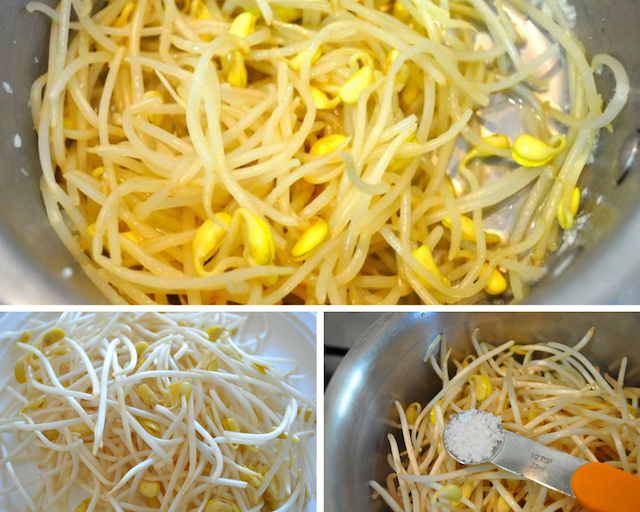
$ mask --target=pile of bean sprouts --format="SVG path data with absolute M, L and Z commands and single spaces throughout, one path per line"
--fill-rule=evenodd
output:
M 297 361 L 254 355 L 269 335 L 268 319 L 264 330 L 254 339 L 245 335 L 246 316 L 218 313 L 64 313 L 54 321 L 32 320 L 26 331 L 10 333 L 21 356 L 12 375 L 2 388 L 2 395 L 12 397 L 0 412 L 0 466 L 11 485 L 5 485 L 0 494 L 18 492 L 31 511 L 169 511 L 228 512 L 274 510 L 302 510 L 314 489 L 315 459 L 310 441 L 315 434 L 316 404 L 289 383 L 296 378 Z M 16 477 L 19 464 L 37 461 L 40 471 L 27 480 Z
M 622 358 L 617 378 L 603 373 L 579 352 L 595 334 L 593 328 L 573 347 L 554 342 L 518 345 L 511 341 L 497 347 L 479 340 L 477 330 L 471 338 L 477 354 L 468 356 L 461 362 L 454 359 L 456 374 L 451 378 L 448 373 L 451 351 L 447 346 L 444 334 L 439 334 L 440 358 L 428 352 L 425 357 L 443 381 L 442 390 L 423 408 L 417 402 L 404 409 L 398 401 L 395 405 L 400 416 L 400 442 L 390 433 L 388 437 L 391 449 L 388 459 L 391 470 L 385 485 L 371 480 L 375 498 L 381 498 L 396 512 L 451 510 L 468 510 L 492 512 L 557 512 L 585 511 L 576 500 L 497 467 L 490 463 L 473 466 L 461 466 L 448 455 L 442 443 L 442 435 L 446 421 L 460 411 L 474 408 L 500 415 L 505 429 L 591 462 L 601 461 L 633 474 L 639 474 L 640 421 L 638 417 L 640 388 L 623 387 L 628 359 Z M 439 340 L 429 346 L 434 349 Z
M 29 12 L 40 11 L 52 19 L 48 70 L 32 86 L 31 102 L 43 173 L 41 187 L 51 225 L 91 280 L 114 303 L 166 304 L 287 303 L 325 304 L 468 303 L 522 299 L 530 282 L 541 278 L 547 253 L 554 250 L 579 211 L 580 177 L 593 149 L 598 130 L 610 124 L 626 103 L 630 84 L 621 64 L 609 55 L 598 55 L 589 61 L 555 0 L 237 0 L 61 0 L 55 9 L 35 1 L 28 5 Z M 500 126 L 486 126 L 480 111 L 499 96 L 520 104 L 527 137 L 535 138 L 534 151 L 547 157 L 515 163 L 516 140 L 501 138 Z M 538 55 L 524 58 L 522 26 L 536 25 L 550 45 Z M 560 69 L 565 70 L 567 103 L 553 104 L 543 97 L 550 79 Z M 611 70 L 616 87 L 608 103 L 601 98 L 593 75 L 604 68 Z M 507 207 L 515 222 L 497 234 L 485 219 Z M 510 169 L 496 180 L 485 178 L 480 170 L 497 162 Z M 456 147 L 470 158 L 455 156 Z

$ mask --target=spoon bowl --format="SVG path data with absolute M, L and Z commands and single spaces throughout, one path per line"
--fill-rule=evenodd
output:
M 461 464 L 468 465 L 474 465 L 492 462 L 499 454 L 505 444 L 506 437 L 500 416 L 496 418 L 501 421 L 495 421 L 496 417 L 491 413 L 472 409 L 455 414 L 446 425 L 443 434 L 443 443 L 446 451 L 452 458 Z

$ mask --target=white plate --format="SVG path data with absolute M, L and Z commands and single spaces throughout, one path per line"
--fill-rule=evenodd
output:
M 268 313 L 237 313 L 242 316 L 249 316 L 245 330 L 247 337 L 252 337 L 262 332 L 266 314 L 269 318 L 269 332 L 259 352 L 260 355 L 296 359 L 299 363 L 299 373 L 305 375 L 303 379 L 292 381 L 292 385 L 306 396 L 316 398 L 316 344 L 315 313 L 292 313 L 270 312 Z M 0 336 L 0 381 L 2 385 L 13 380 L 13 369 L 20 354 L 13 351 L 9 340 Z M 18 329 L 24 321 L 36 315 L 35 313 L 12 312 L 0 314 L 0 334 Z M 4 496 L 0 496 L 0 512 L 13 512 L 25 510 L 25 503 L 16 491 Z M 36 463 L 14 465 L 20 480 L 30 479 L 38 471 Z M 14 484 L 4 466 L 0 470 L 0 490 Z M 315 492 L 305 506 L 305 512 L 312 512 L 316 510 L 316 499 Z M 0 395 L 0 411 L 12 398 L 6 391 Z M 12 449 L 13 436 L 2 435 L 8 449 Z M 317 460 L 315 439 L 311 439 L 310 444 L 315 462 Z M 52 319 L 56 317 L 56 313 L 37 314 L 44 319 Z

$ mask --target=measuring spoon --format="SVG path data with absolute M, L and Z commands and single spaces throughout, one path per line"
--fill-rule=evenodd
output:
M 577 499 L 580 504 L 593 512 L 640 512 L 640 477 L 633 475 L 622 470 L 600 462 L 589 462 L 546 446 L 538 442 L 506 430 L 500 424 L 499 429 L 502 434 L 502 441 L 495 444 L 490 456 L 478 461 L 462 460 L 456 456 L 451 434 L 455 429 L 456 423 L 465 420 L 464 415 L 470 411 L 464 411 L 452 417 L 445 427 L 443 437 L 443 443 L 446 450 L 457 462 L 467 465 L 489 463 Z M 484 439 L 472 438 L 481 434 L 481 429 L 470 429 L 468 443 L 484 443 Z M 481 411 L 473 411 L 474 415 L 480 412 L 492 416 L 493 414 Z

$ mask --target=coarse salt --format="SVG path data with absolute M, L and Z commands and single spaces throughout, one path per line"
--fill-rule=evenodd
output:
M 9 94 L 13 94 L 13 91 L 10 83 L 6 82 L 2 82 L 3 90 L 4 88 L 5 93 Z
M 14 139 L 14 147 L 17 148 L 21 148 L 22 144 L 21 138 L 19 134 L 15 134 Z
M 451 419 L 444 431 L 444 443 L 446 448 L 455 459 L 467 463 L 478 463 L 488 459 L 494 454 L 495 448 L 501 444 L 504 438 L 504 431 L 500 428 L 502 421 L 501 417 L 488 412 L 471 409 L 458 414 Z

